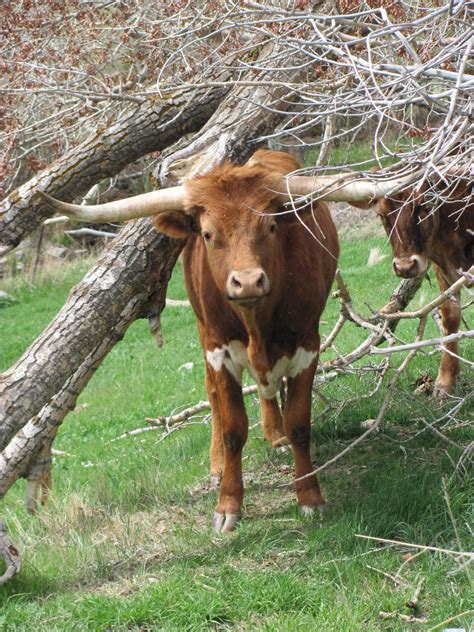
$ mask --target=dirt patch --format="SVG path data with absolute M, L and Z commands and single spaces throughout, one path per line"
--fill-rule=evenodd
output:
M 381 223 L 373 209 L 364 210 L 353 207 L 345 203 L 333 203 L 329 205 L 333 219 L 337 228 L 340 239 L 351 240 L 383 236 L 384 232 Z

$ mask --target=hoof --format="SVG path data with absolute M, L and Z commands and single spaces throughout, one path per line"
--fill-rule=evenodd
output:
M 313 506 L 300 505 L 299 507 L 302 514 L 305 519 L 313 519 L 315 518 L 319 520 L 319 525 L 321 528 L 323 521 L 326 506 L 324 503 L 323 505 Z
M 448 386 L 444 386 L 436 384 L 435 384 L 432 395 L 436 398 L 439 399 L 446 399 L 451 395 L 452 395 L 454 391 L 454 387 L 452 385 Z
M 219 475 L 211 475 L 210 480 L 210 489 L 216 489 L 219 487 L 221 478 Z
M 213 518 L 212 524 L 215 531 L 220 532 L 230 532 L 234 530 L 237 524 L 241 519 L 241 513 L 233 514 L 226 514 L 215 512 Z

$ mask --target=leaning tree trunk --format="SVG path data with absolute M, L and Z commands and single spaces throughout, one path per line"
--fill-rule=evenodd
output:
M 128 164 L 151 152 L 163 150 L 183 136 L 197 131 L 210 118 L 229 89 L 224 87 L 178 91 L 166 100 L 153 99 L 150 104 L 135 106 L 125 113 L 117 123 L 104 131 L 100 131 L 59 159 L 51 166 L 11 193 L 0 205 L 0 255 L 9 251 L 50 216 L 54 213 L 35 192 L 39 189 L 61 199 L 69 200 L 86 192 L 96 183 L 103 179 L 117 174 Z

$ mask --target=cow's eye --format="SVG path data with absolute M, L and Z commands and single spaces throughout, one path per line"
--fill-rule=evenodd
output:
M 212 236 L 210 232 L 205 230 L 203 231 L 202 232 L 202 236 L 205 242 L 209 242 L 211 240 Z
M 275 233 L 277 229 L 277 225 L 276 222 L 273 222 L 270 226 L 270 233 Z

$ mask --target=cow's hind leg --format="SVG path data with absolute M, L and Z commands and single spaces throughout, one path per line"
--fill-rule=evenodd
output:
M 454 391 L 455 386 L 459 372 L 459 352 L 457 341 L 444 344 L 446 349 L 442 351 L 439 369 L 435 384 L 434 395 L 438 397 L 445 397 Z M 458 332 L 461 320 L 460 296 L 456 295 L 453 300 L 447 299 L 440 307 L 442 325 L 444 331 L 444 335 L 449 335 Z M 450 285 L 440 268 L 434 266 L 439 285 L 442 291 L 446 290 Z
M 284 430 L 283 422 L 278 402 L 276 398 L 270 399 L 266 399 L 263 395 L 259 393 L 262 418 L 262 425 L 265 439 L 275 448 L 288 445 L 288 440 Z
M 301 480 L 297 480 L 313 471 L 310 452 L 311 416 L 312 388 L 314 375 L 317 362 L 313 362 L 310 367 L 304 370 L 295 377 L 288 380 L 288 392 L 284 415 L 285 430 L 293 451 L 295 463 L 295 471 L 296 481 L 295 485 L 298 504 L 304 514 L 311 514 L 316 507 L 326 504 L 321 493 L 316 475 L 311 475 Z
M 213 520 L 213 527 L 218 531 L 228 532 L 233 530 L 240 519 L 244 492 L 242 474 L 242 451 L 248 436 L 248 420 L 245 409 L 240 383 L 224 368 L 221 368 L 215 375 L 215 382 L 217 389 L 219 415 L 222 431 L 223 451 L 224 457 L 222 478 L 219 491 L 219 496 Z

